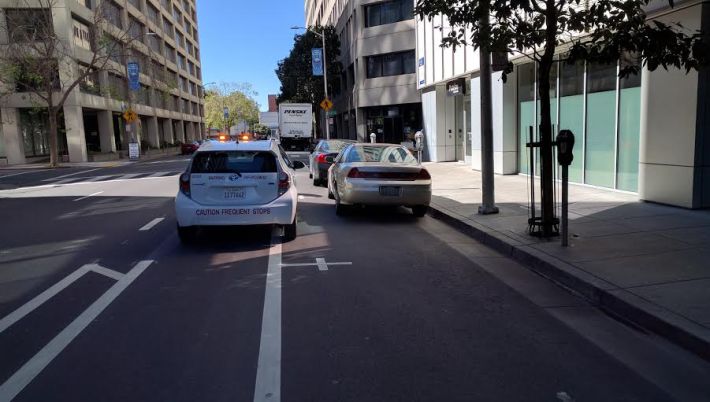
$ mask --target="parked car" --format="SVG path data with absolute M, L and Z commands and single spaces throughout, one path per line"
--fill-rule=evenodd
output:
M 290 241 L 296 238 L 296 215 L 298 200 L 298 193 L 295 183 L 295 170 L 306 166 L 300 161 L 291 161 L 283 149 L 275 141 L 229 142 L 208 141 L 193 156 L 186 170 L 179 178 L 179 190 L 175 199 L 178 235 L 185 244 L 191 242 L 197 235 L 199 227 L 207 226 L 256 225 L 283 225 L 285 234 L 285 240 Z
M 336 158 L 342 149 L 351 144 L 355 143 L 355 141 L 349 140 L 334 139 L 332 140 L 320 140 L 309 157 L 309 164 L 310 176 L 313 180 L 313 185 L 318 186 L 327 184 L 327 174 L 328 170 L 332 164 L 332 158 Z
M 181 146 L 181 154 L 184 155 L 190 155 L 197 151 L 202 143 L 202 141 L 192 141 L 194 142 L 183 143 Z
M 425 215 L 431 200 L 431 175 L 404 146 L 393 144 L 351 144 L 338 155 L 328 172 L 328 188 L 329 198 L 335 199 L 337 215 L 344 215 L 352 205 L 380 205 L 403 206 L 411 208 L 415 216 L 420 217 Z

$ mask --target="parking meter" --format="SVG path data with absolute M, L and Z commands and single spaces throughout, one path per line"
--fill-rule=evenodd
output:
M 569 244 L 568 215 L 568 207 L 569 203 L 568 199 L 569 175 L 569 167 L 573 160 L 573 151 L 575 140 L 574 134 L 569 130 L 561 130 L 556 139 L 557 145 L 557 153 L 558 161 L 562 167 L 562 179 L 561 228 L 562 246 L 566 248 Z
M 418 152 L 419 151 L 423 150 L 424 146 L 424 136 L 422 132 L 421 131 L 417 131 L 414 136 L 415 140 L 415 148 Z
M 556 139 L 557 141 L 557 151 L 558 161 L 560 165 L 567 166 L 571 165 L 573 158 L 573 150 L 575 142 L 575 138 L 573 133 L 569 130 L 561 130 Z
M 376 143 L 377 137 L 375 133 L 371 133 L 370 136 L 370 142 L 372 143 Z

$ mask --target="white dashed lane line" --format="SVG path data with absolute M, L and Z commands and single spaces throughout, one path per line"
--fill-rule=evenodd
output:
M 148 231 L 164 220 L 166 218 L 156 218 L 144 226 L 139 229 L 139 231 Z
M 94 196 L 99 195 L 103 193 L 103 191 L 100 191 L 95 193 L 82 197 L 72 200 L 75 202 L 84 200 Z

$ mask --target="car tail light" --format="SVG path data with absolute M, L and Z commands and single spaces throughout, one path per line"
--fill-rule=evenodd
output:
M 184 173 L 180 176 L 179 180 L 179 184 L 180 190 L 184 195 L 190 197 L 190 176 L 188 173 Z
M 326 154 L 319 154 L 316 159 L 318 163 L 326 163 Z
M 290 180 L 290 176 L 286 173 L 282 171 L 279 175 L 279 182 L 278 187 L 279 191 L 278 192 L 279 196 L 280 196 L 286 193 L 289 189 L 291 184 Z
M 430 174 L 429 173 L 426 169 L 421 169 L 421 170 L 416 178 L 418 180 L 430 180 L 431 178 Z
M 348 173 L 347 177 L 350 178 L 363 178 L 366 176 L 356 168 L 352 168 Z

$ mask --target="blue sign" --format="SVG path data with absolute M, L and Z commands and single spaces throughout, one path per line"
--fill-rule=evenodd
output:
M 140 82 L 140 68 L 138 62 L 129 62 L 127 66 L 127 70 L 129 82 L 129 88 L 133 91 L 137 91 L 141 89 Z
M 425 65 L 425 58 L 423 57 L 421 57 L 418 62 L 418 66 L 420 66 L 420 67 Z
M 323 66 L 323 55 L 322 48 L 312 48 L 312 56 L 313 76 L 323 76 L 324 71 Z

